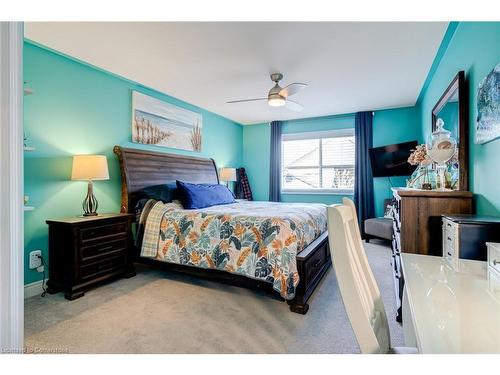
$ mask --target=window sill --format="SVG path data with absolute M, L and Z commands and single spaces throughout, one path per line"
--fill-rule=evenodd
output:
M 348 195 L 350 196 L 354 195 L 354 191 L 352 190 L 331 190 L 319 189 L 317 190 L 285 190 L 281 191 L 281 194 L 286 195 L 340 195 L 344 196 Z

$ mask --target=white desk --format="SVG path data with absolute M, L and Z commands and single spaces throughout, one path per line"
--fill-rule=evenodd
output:
M 420 353 L 500 353 L 500 292 L 490 290 L 487 279 L 486 262 L 460 260 L 457 272 L 441 257 L 428 256 L 402 253 L 402 266 L 405 283 L 405 289 L 403 299 L 403 325 L 406 346 L 417 346 Z

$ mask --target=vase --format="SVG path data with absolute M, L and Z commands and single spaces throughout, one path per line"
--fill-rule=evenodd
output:
M 451 132 L 444 128 L 444 122 L 440 117 L 435 122 L 436 128 L 428 137 L 426 144 L 426 151 L 429 156 L 437 165 L 438 179 L 438 184 L 437 189 L 441 191 L 449 190 L 448 186 L 451 186 L 451 182 L 446 180 L 446 174 L 448 167 L 448 162 L 456 152 L 457 144 L 456 140 L 451 136 Z
M 419 165 L 410 177 L 410 178 L 407 182 L 407 187 L 410 188 L 429 190 L 432 190 L 432 184 L 429 178 L 429 173 L 428 166 Z
M 446 188 L 453 190 L 456 190 L 460 187 L 458 186 L 459 180 L 459 172 L 458 165 L 457 165 L 450 163 L 449 164 L 445 173 Z

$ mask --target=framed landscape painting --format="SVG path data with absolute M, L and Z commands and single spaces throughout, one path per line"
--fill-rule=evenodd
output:
M 154 145 L 185 150 L 196 151 L 201 151 L 202 139 L 202 118 L 201 114 L 190 111 L 133 90 L 132 95 L 132 141 L 137 143 Z
M 488 142 L 500 137 L 500 64 L 498 64 L 484 79 L 479 86 L 477 97 L 477 110 L 478 112 L 476 128 L 476 144 L 482 144 Z

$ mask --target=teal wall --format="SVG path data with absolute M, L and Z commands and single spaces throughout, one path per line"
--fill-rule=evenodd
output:
M 430 73 L 425 86 L 420 95 L 417 107 L 420 114 L 421 132 L 421 139 L 425 139 L 431 131 L 431 110 L 458 71 L 464 70 L 468 87 L 469 107 L 469 114 L 468 123 L 470 139 L 469 146 L 470 153 L 469 167 L 470 189 L 475 195 L 475 201 L 476 213 L 481 214 L 500 215 L 500 139 L 481 145 L 475 145 L 475 120 L 477 115 L 476 100 L 478 85 L 483 79 L 500 61 L 500 22 L 483 23 L 479 22 L 461 22 L 450 25 L 451 31 L 443 42 L 445 46 L 436 57 L 434 65 L 435 69 Z
M 266 123 L 264 124 L 247 125 L 243 127 L 243 162 L 246 169 L 254 196 L 255 200 L 268 200 L 269 192 L 270 147 L 270 125 Z M 283 122 L 283 134 L 350 128 L 354 128 L 354 115 L 344 115 L 340 116 L 332 116 L 286 121 Z M 340 203 L 344 195 L 322 194 L 291 194 L 287 193 L 282 195 L 282 202 L 291 202 L 322 203 L 329 204 Z
M 421 141 L 419 114 L 418 108 L 413 107 L 402 108 L 376 111 L 373 120 L 373 147 L 376 147 L 416 140 Z M 391 186 L 406 186 L 406 176 L 402 177 L 396 177 L 382 177 L 374 178 L 374 188 L 375 210 L 376 216 L 383 216 L 384 212 L 383 200 L 392 197 Z
M 270 125 L 266 123 L 262 124 L 248 125 L 243 126 L 243 164 L 246 170 L 252 191 L 254 199 L 262 201 L 268 200 L 269 192 L 270 157 Z
M 99 212 L 118 212 L 120 201 L 120 179 L 118 162 L 112 151 L 113 145 L 118 145 L 169 152 L 197 155 L 214 158 L 218 167 L 229 166 L 241 166 L 243 160 L 241 155 L 243 132 L 241 125 L 215 114 L 82 63 L 27 42 L 24 47 L 24 79 L 36 93 L 25 98 L 24 121 L 29 145 L 35 147 L 36 151 L 25 154 L 25 194 L 30 196 L 30 204 L 37 208 L 33 211 L 25 213 L 25 284 L 42 278 L 36 271 L 28 269 L 27 254 L 34 249 L 41 249 L 46 257 L 48 243 L 46 219 L 82 214 L 81 204 L 86 192 L 86 182 L 70 181 L 72 155 L 80 153 L 105 154 L 108 158 L 110 181 L 95 181 L 95 193 L 99 201 Z M 131 143 L 131 93 L 133 89 L 199 113 L 203 115 L 203 141 L 201 153 L 177 150 Z

